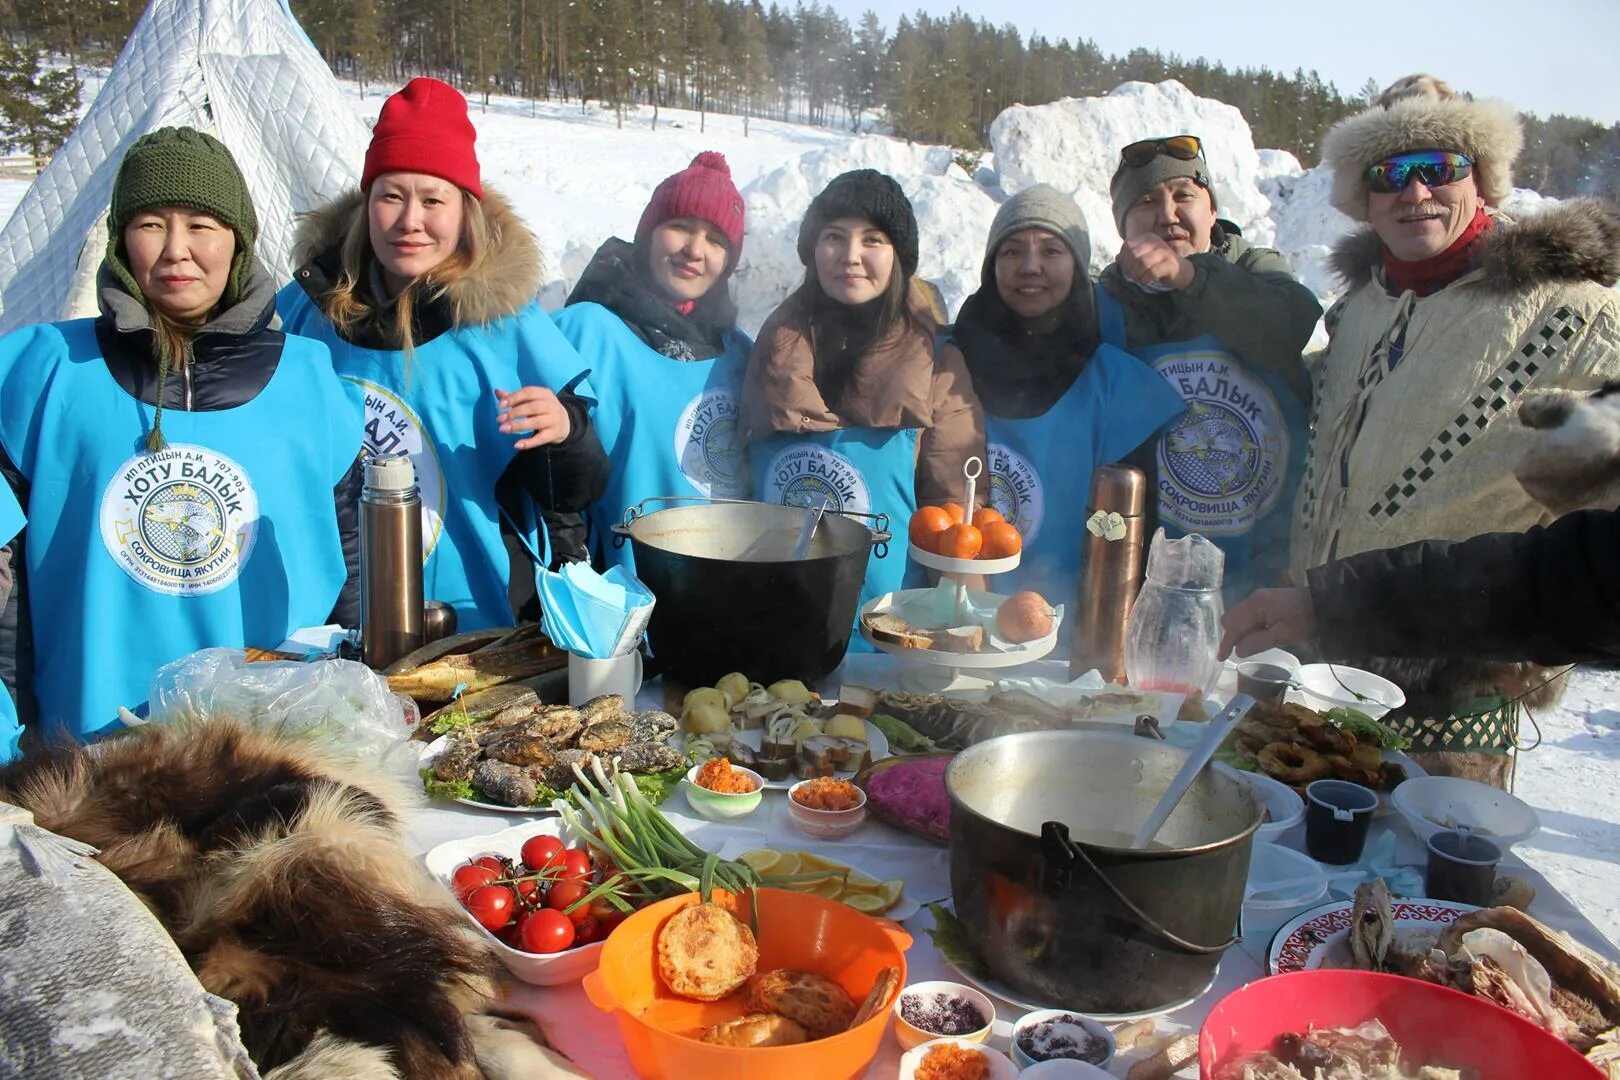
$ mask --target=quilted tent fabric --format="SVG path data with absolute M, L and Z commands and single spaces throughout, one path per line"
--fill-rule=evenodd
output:
M 356 186 L 369 132 L 283 0 L 152 0 L 119 56 L 105 84 L 74 132 L 31 186 L 0 235 L 0 333 L 25 325 L 94 313 L 94 277 L 106 240 L 105 219 L 117 166 L 129 145 L 146 132 L 169 125 L 189 125 L 212 133 L 229 147 L 244 171 L 261 223 L 259 257 L 278 281 L 290 279 L 294 216 Z

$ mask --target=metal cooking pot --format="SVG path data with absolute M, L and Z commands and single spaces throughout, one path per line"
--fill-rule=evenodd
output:
M 1131 839 L 1185 760 L 1186 751 L 1131 735 L 1076 731 L 1041 731 L 1000 736 L 972 746 L 955 757 L 945 776 L 952 807 L 950 857 L 954 905 L 995 977 L 1034 1001 L 1094 1015 L 1156 1011 L 1194 998 L 1212 982 L 1223 951 L 1235 942 L 1253 836 L 1262 819 L 1261 806 L 1244 784 L 1205 769 L 1148 850 L 1129 850 Z
M 648 499 L 627 509 L 622 522 L 614 526 L 615 544 L 631 542 L 637 575 L 657 598 L 648 628 L 648 646 L 663 672 L 689 685 L 709 685 L 733 670 L 765 683 L 792 677 L 813 684 L 839 665 L 848 647 L 869 558 L 885 556 L 889 538 L 886 515 L 824 514 L 804 560 L 791 557 L 807 516 L 804 508 L 767 503 L 663 497 Z M 647 511 L 648 504 L 685 503 L 666 507 Z

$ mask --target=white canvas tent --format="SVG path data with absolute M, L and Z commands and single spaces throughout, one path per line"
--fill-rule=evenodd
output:
M 188 125 L 213 134 L 229 146 L 245 173 L 261 224 L 257 253 L 278 281 L 290 278 L 294 216 L 356 185 L 369 133 L 283 0 L 152 0 L 83 120 L 27 192 L 0 235 L 0 333 L 27 324 L 81 316 L 95 312 L 94 277 L 106 243 L 105 218 L 116 169 L 128 146 L 143 134 L 165 126 Z

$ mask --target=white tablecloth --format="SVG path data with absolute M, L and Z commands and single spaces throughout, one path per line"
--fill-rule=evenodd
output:
M 737 823 L 684 822 L 702 830 L 697 842 L 714 851 L 729 838 L 792 850 L 818 851 L 884 878 L 903 878 L 907 895 L 923 903 L 950 897 L 947 850 L 871 819 L 856 834 L 842 841 L 818 842 L 789 825 L 784 793 L 768 792 L 759 811 Z M 538 987 L 512 982 L 511 1001 L 535 1017 L 555 1046 L 600 1080 L 633 1077 L 613 1019 L 592 1007 L 578 984 L 562 987 Z M 1269 930 L 1248 936 L 1222 959 L 1214 986 L 1198 1001 L 1159 1020 L 1160 1030 L 1196 1030 L 1213 1005 L 1226 993 L 1265 974 L 1265 957 L 1273 933 Z M 531 815 L 503 814 L 437 804 L 412 813 L 406 824 L 414 848 L 422 853 L 445 841 L 490 833 L 533 819 Z M 1566 930 L 1590 946 L 1611 957 L 1615 951 L 1598 930 L 1539 874 L 1510 854 L 1502 870 L 1527 879 L 1537 891 L 1531 914 L 1555 929 Z M 936 979 L 962 980 L 935 949 L 926 931 L 934 922 L 926 907 L 902 923 L 914 940 L 907 954 L 908 982 Z M 884 655 L 851 655 L 824 685 L 834 688 L 844 683 L 881 687 L 896 685 L 896 663 Z M 1380 818 L 1374 832 L 1397 829 L 1399 862 L 1421 866 L 1423 846 L 1396 815 Z M 901 1052 L 891 1028 L 866 1075 L 871 1080 L 894 1080 Z M 1012 1025 L 1024 1010 L 1000 1001 L 990 1044 L 1006 1050 Z M 680 823 L 691 814 L 679 792 L 662 808 Z M 641 706 L 662 709 L 661 691 L 655 682 L 642 689 Z M 1112 1072 L 1123 1077 L 1133 1058 L 1127 1054 L 1114 1062 Z M 1302 830 L 1297 828 L 1281 839 L 1290 846 L 1303 847 Z M 1196 1065 L 1181 1075 L 1197 1076 Z M 1048 674 L 1062 669 L 1050 664 Z

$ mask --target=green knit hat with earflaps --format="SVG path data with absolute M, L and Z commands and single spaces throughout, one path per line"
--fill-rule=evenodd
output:
M 188 127 L 168 127 L 144 135 L 133 144 L 123 158 L 114 183 L 108 220 L 109 236 L 104 262 L 133 297 L 143 297 L 124 256 L 123 231 L 131 219 L 142 211 L 164 206 L 178 206 L 210 214 L 233 230 L 237 246 L 220 306 L 229 308 L 246 293 L 253 270 L 258 221 L 243 174 L 227 147 L 213 136 Z M 166 447 L 161 431 L 162 398 L 172 359 L 165 353 L 159 356 L 160 372 L 157 409 L 147 445 L 154 453 Z

